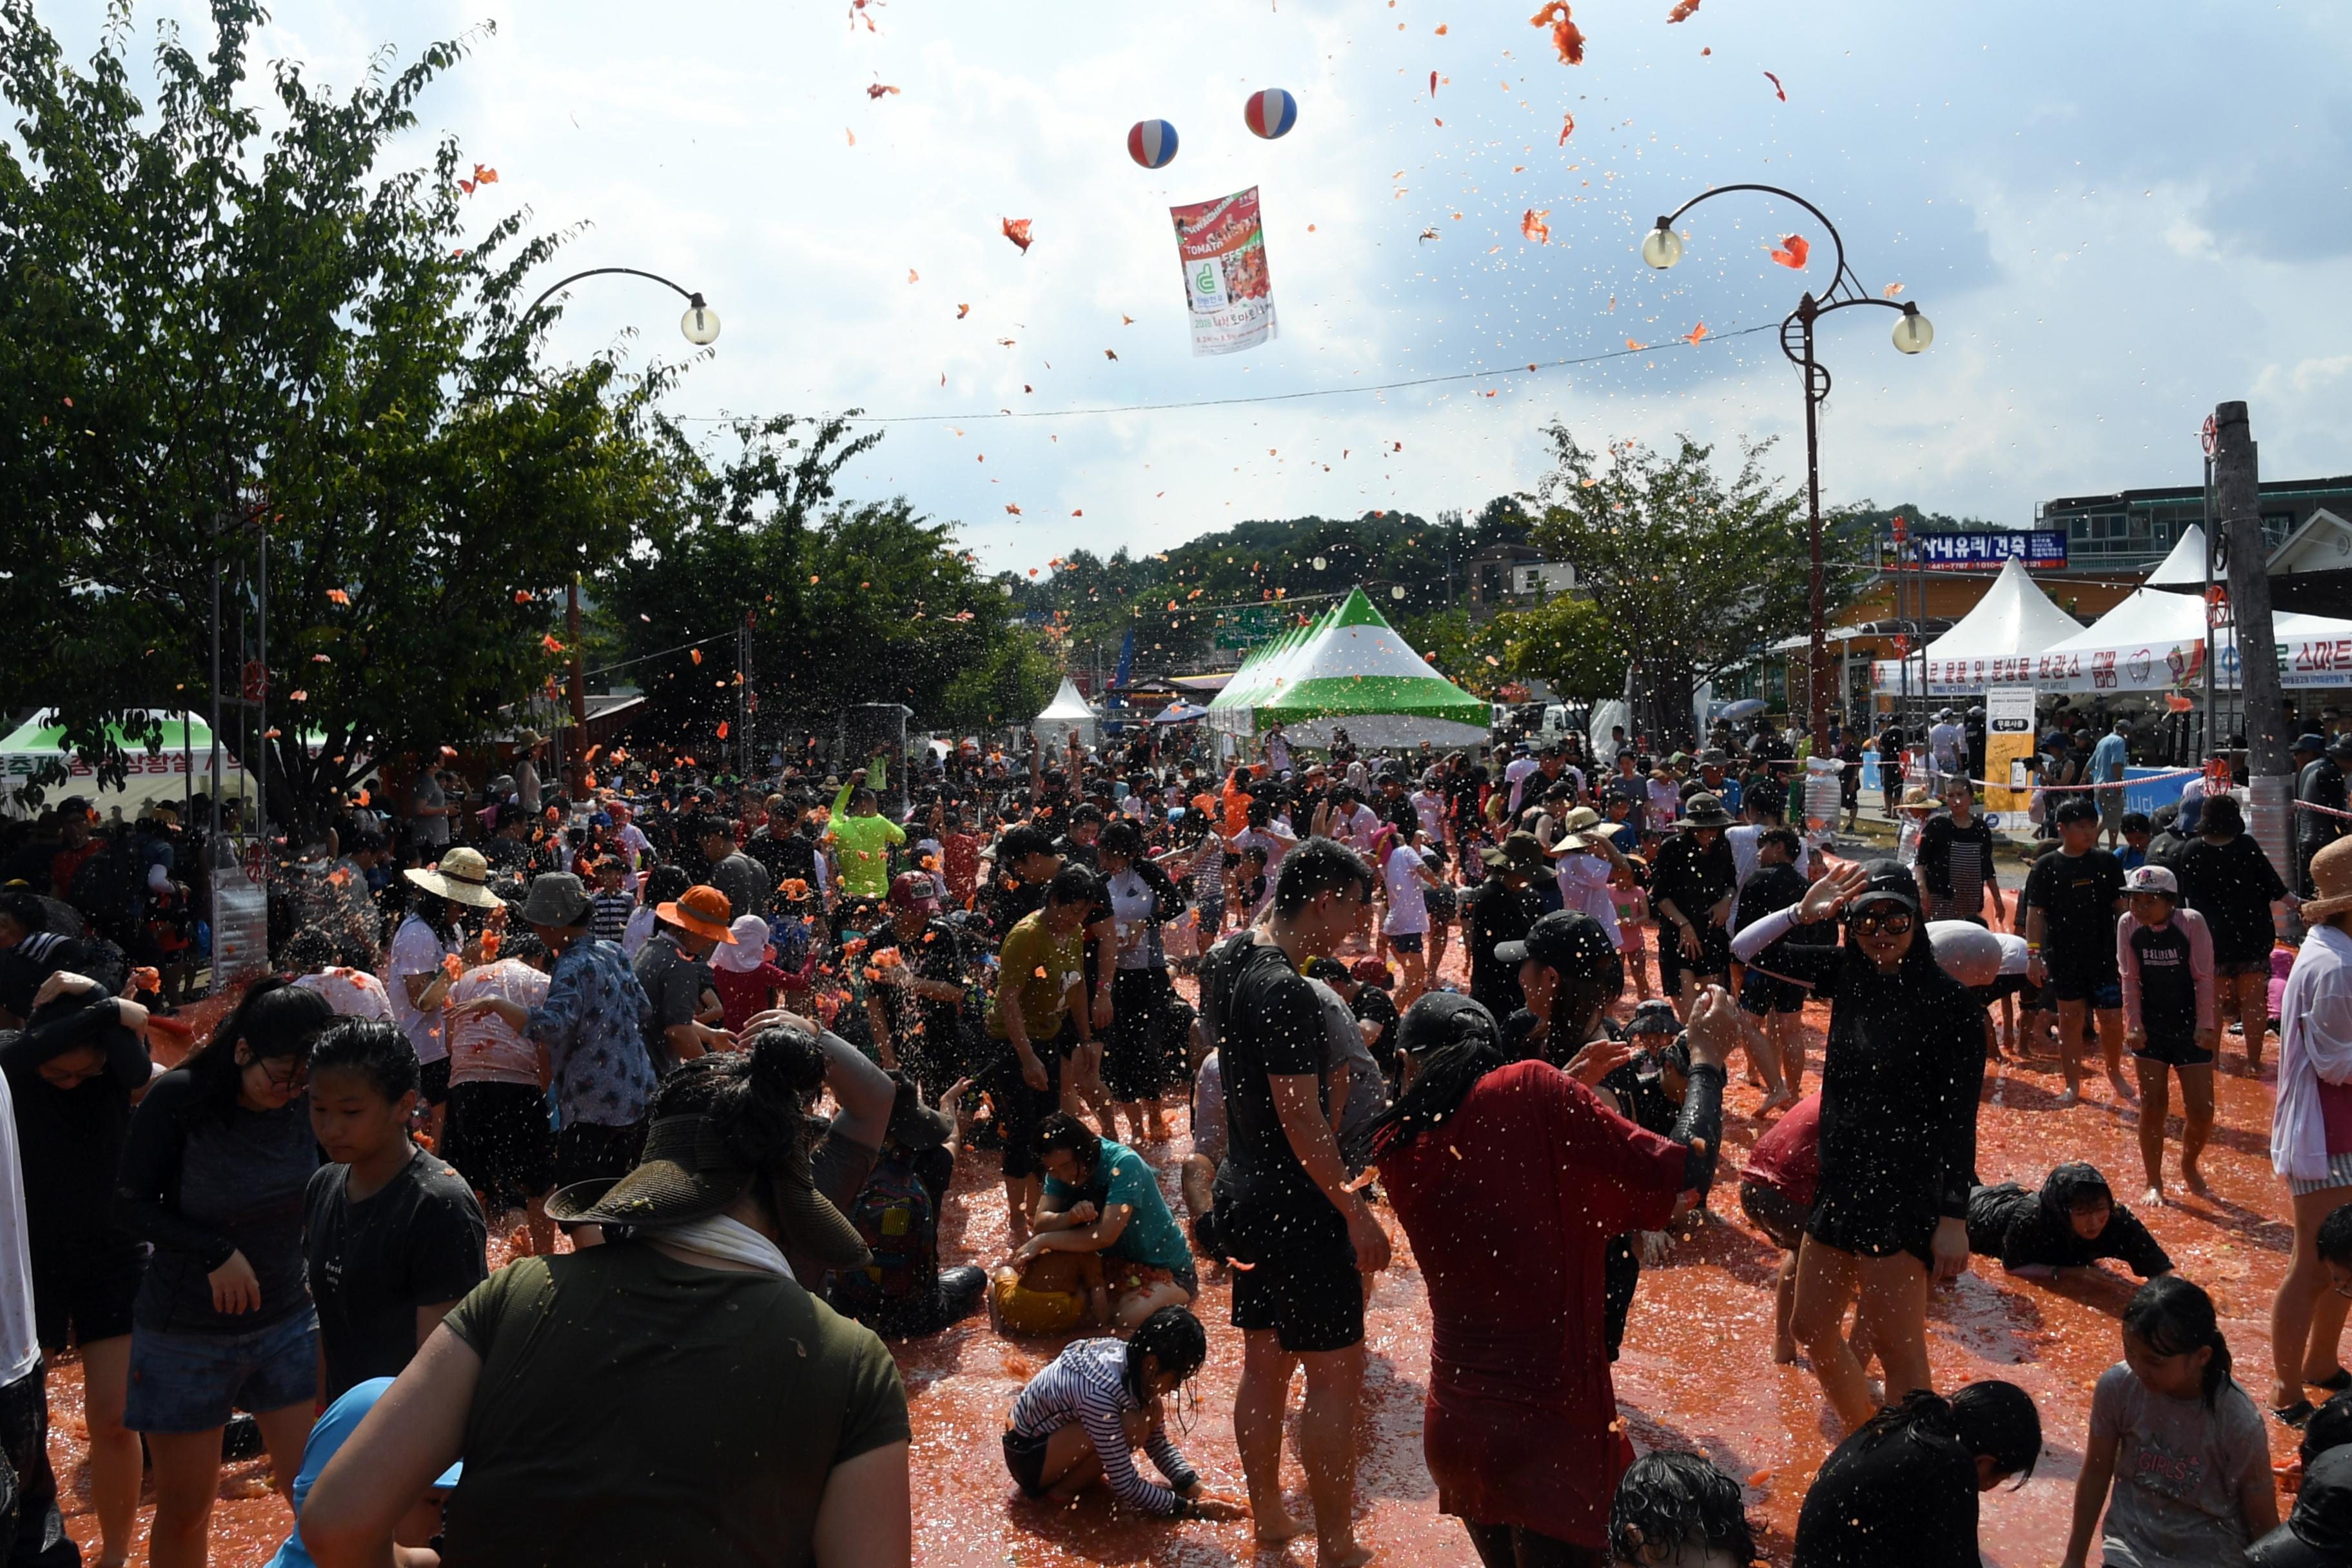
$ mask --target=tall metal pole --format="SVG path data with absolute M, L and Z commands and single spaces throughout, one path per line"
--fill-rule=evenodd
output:
M 1804 395 L 1810 558 L 1810 626 L 1808 649 L 1809 720 L 1813 751 L 1820 755 L 1827 744 L 1826 698 L 1820 677 L 1825 658 L 1825 597 L 1822 534 L 1819 496 L 1816 367 L 1814 356 L 1814 323 L 1818 306 L 1810 291 L 1800 301 L 1799 315 L 1802 330 L 1802 374 Z
M 2258 497 L 2258 449 L 2251 435 L 2247 404 L 2231 400 L 2216 408 L 2215 490 L 2222 525 L 2227 531 L 2230 603 L 2248 745 L 2251 790 L 2250 828 L 2276 868 L 2295 866 L 2288 847 L 2298 837 L 2290 805 L 2294 779 L 2287 742 L 2273 634 L 2272 602 Z

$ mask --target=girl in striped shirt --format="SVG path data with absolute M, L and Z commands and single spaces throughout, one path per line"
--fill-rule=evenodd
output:
M 1249 1516 L 1245 1503 L 1209 1492 L 1175 1447 L 1167 1430 L 1162 1402 L 1195 1375 L 1206 1358 L 1205 1332 L 1197 1318 L 1183 1307 L 1165 1307 L 1150 1315 L 1126 1342 L 1108 1337 L 1076 1341 L 1023 1389 L 1002 1442 L 1008 1468 L 1025 1496 L 1067 1500 L 1098 1480 L 1107 1484 L 1118 1502 L 1152 1516 L 1229 1520 Z M 1169 1484 L 1156 1486 L 1139 1474 L 1133 1458 L 1139 1444 Z

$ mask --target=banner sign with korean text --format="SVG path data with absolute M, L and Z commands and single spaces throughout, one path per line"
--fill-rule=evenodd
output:
M 2068 563 L 2068 536 L 2063 529 L 2011 531 L 1920 532 L 1911 536 L 1911 546 L 1921 567 L 1930 571 L 1997 572 L 2011 559 L 2021 561 L 2029 570 L 2063 570 Z
M 1983 805 L 1997 827 L 2014 829 L 2029 822 L 2031 793 L 2023 767 L 2033 754 L 2035 741 L 2035 691 L 2031 686 L 1995 686 L 1986 692 L 1986 747 L 1984 777 L 1990 784 Z
M 1278 335 L 1256 186 L 1216 200 L 1171 208 L 1183 268 L 1194 356 L 1223 354 L 1252 348 Z

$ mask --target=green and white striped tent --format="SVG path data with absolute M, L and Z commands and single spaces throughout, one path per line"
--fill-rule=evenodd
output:
M 68 776 L 45 787 L 45 798 L 49 804 L 77 794 L 88 801 L 104 816 L 119 806 L 128 817 L 151 802 L 175 805 L 191 793 L 210 793 L 212 731 L 203 717 L 184 712 L 150 710 L 147 715 L 162 726 L 163 751 L 150 756 L 142 737 L 127 741 L 120 729 L 110 727 L 110 736 L 129 752 L 129 773 L 122 789 L 103 788 L 92 772 L 65 749 L 63 729 L 47 711 L 39 712 L 0 740 L 0 808 L 21 813 L 16 797 L 43 763 L 63 763 Z M 239 762 L 225 748 L 221 761 L 221 797 L 231 800 L 247 793 L 247 776 Z
M 1486 740 L 1492 717 L 1488 703 L 1441 677 L 1392 629 L 1360 588 L 1310 625 L 1268 645 L 1245 662 L 1210 706 L 1208 723 L 1222 733 L 1243 737 L 1256 735 L 1278 721 L 1291 742 L 1307 746 L 1328 745 L 1333 730 L 1343 727 L 1359 745 L 1469 745 Z

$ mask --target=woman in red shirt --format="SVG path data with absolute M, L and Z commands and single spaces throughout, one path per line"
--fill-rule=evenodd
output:
M 1628 1460 L 1602 1341 L 1604 1253 L 1610 1237 L 1635 1229 L 1659 1229 L 1707 1189 L 1720 1131 L 1725 1051 L 1738 1037 L 1733 1003 L 1719 987 L 1707 987 L 1695 1005 L 1688 1030 L 1692 1064 L 1687 1094 L 1671 1138 L 1649 1133 L 1608 1109 L 1591 1089 L 1539 1059 L 1506 1064 L 1496 1022 L 1484 1007 L 1457 994 L 1432 993 L 1416 1001 L 1398 1027 L 1406 1088 L 1370 1131 L 1370 1152 L 1427 1281 L 1433 1326 L 1423 1450 L 1444 1512 L 1462 1518 L 1486 1568 L 1597 1568 L 1607 1561 L 1606 1525 L 1617 1481 Z

